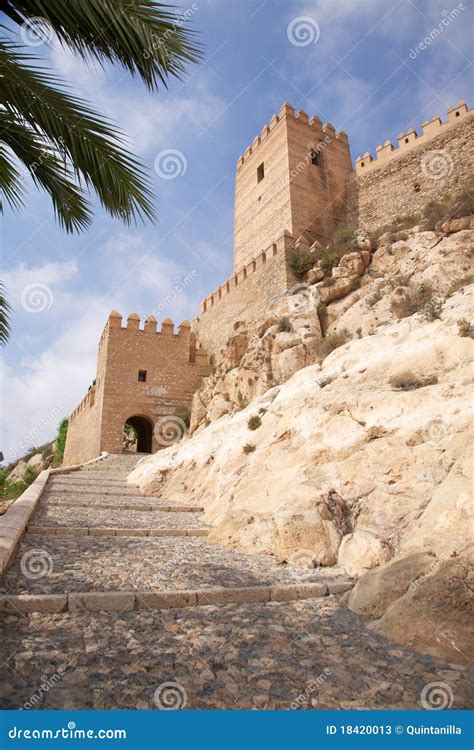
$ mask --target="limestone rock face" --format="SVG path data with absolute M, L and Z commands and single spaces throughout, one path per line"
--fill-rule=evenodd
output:
M 205 380 L 199 392 L 194 394 L 191 413 L 190 434 L 194 433 L 198 428 L 246 405 L 253 397 L 262 393 L 273 385 L 285 382 L 298 370 L 315 361 L 318 343 L 323 339 L 318 313 L 320 298 L 317 290 L 302 284 L 295 289 L 293 294 L 279 298 L 272 305 L 267 318 L 251 329 L 236 323 L 236 332 L 228 341 L 220 357 L 214 373 Z
M 357 577 L 371 569 L 389 560 L 391 556 L 390 548 L 388 544 L 370 532 L 360 530 L 348 535 L 343 538 L 339 548 L 338 557 L 338 564 L 342 568 L 351 576 Z
M 472 459 L 468 435 L 472 425 L 472 402 L 470 394 L 474 340 L 459 333 L 458 320 L 472 320 L 474 288 L 468 276 L 473 231 L 463 230 L 446 236 L 412 232 L 405 241 L 379 246 L 364 274 L 361 288 L 327 307 L 328 335 L 346 330 L 345 342 L 318 363 L 318 352 L 324 341 L 315 310 L 319 304 L 321 286 L 298 292 L 298 315 L 291 314 L 289 297 L 280 301 L 261 330 L 249 331 L 245 351 L 239 362 L 224 352 L 194 407 L 206 415 L 191 437 L 140 462 L 129 478 L 145 491 L 205 507 L 204 520 L 213 527 L 208 542 L 314 565 L 342 567 L 358 580 L 347 605 L 374 620 L 372 626 L 396 640 L 455 661 L 466 661 L 469 655 L 467 609 L 473 586 L 468 574 L 472 551 Z M 442 304 L 437 316 L 430 318 L 422 310 L 397 320 L 390 303 L 396 284 L 405 284 L 408 277 L 415 288 L 427 281 Z M 218 393 L 233 410 L 210 422 L 207 411 Z M 291 331 L 274 322 L 288 316 Z M 258 429 L 249 429 L 249 418 L 259 416 Z M 255 449 L 249 453 L 242 450 L 250 443 Z M 457 612 L 447 620 L 453 605 Z

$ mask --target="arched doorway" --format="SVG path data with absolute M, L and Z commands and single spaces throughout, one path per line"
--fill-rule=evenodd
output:
M 136 436 L 136 447 L 131 449 L 139 453 L 152 453 L 152 438 L 153 428 L 151 423 L 147 418 L 140 416 L 132 416 L 125 421 L 125 428 L 130 427 L 134 432 Z

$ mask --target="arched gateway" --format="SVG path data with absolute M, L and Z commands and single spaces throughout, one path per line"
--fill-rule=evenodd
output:
M 152 441 L 153 427 L 150 421 L 146 417 L 140 416 L 132 416 L 126 420 L 126 424 L 133 428 L 135 432 L 137 440 L 136 441 L 136 451 L 139 453 L 152 453 Z

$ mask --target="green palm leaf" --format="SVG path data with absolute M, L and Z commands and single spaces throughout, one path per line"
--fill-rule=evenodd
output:
M 59 223 L 69 232 L 85 230 L 92 222 L 92 208 L 87 196 L 89 190 L 93 191 L 109 214 L 127 222 L 156 219 L 153 197 L 145 170 L 138 160 L 125 149 L 120 131 L 109 121 L 95 113 L 89 105 L 66 91 L 54 75 L 43 68 L 37 58 L 26 53 L 11 37 L 13 32 L 3 24 L 0 48 L 0 214 L 5 200 L 13 209 L 20 209 L 24 200 L 23 178 L 29 174 L 37 186 L 49 194 Z M 184 27 L 182 18 L 164 5 L 153 0 L 9 0 L 0 0 L 0 9 L 14 24 L 35 27 L 38 22 L 48 27 L 62 44 L 84 59 L 118 63 L 134 76 L 139 76 L 150 90 L 154 90 L 171 75 L 182 77 L 188 63 L 198 61 L 201 56 L 200 47 L 193 42 L 193 34 Z M 0 289 L 0 342 L 4 344 L 8 336 L 8 305 Z
M 10 328 L 9 313 L 11 308 L 8 302 L 5 297 L 4 292 L 4 286 L 2 281 L 0 281 L 0 344 L 5 345 L 8 340 L 10 332 Z

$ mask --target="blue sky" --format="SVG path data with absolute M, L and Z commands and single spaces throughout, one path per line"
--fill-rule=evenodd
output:
M 177 322 L 195 317 L 200 300 L 231 273 L 234 175 L 237 158 L 285 100 L 349 133 L 353 159 L 396 135 L 438 114 L 445 121 L 447 108 L 464 98 L 472 106 L 472 44 L 472 3 L 443 0 L 265 0 L 200 0 L 182 5 L 206 48 L 203 64 L 190 68 L 186 81 L 171 81 L 169 89 L 153 94 L 119 68 L 96 69 L 84 65 L 50 40 L 34 49 L 84 98 L 117 122 L 128 135 L 130 145 L 149 168 L 158 203 L 159 223 L 129 229 L 97 208 L 95 223 L 87 232 L 70 238 L 59 229 L 47 198 L 30 187 L 24 211 L 16 215 L 7 209 L 2 221 L 3 272 L 13 310 L 13 338 L 3 353 L 1 368 L 4 404 L 0 447 L 7 461 L 54 436 L 58 420 L 75 408 L 95 374 L 96 344 L 111 308 L 117 308 L 125 317 L 134 310 L 143 317 L 157 309 Z M 178 151 L 178 176 L 168 180 L 159 174 L 168 150 Z M 410 54 L 433 30 L 443 28 L 423 50 Z M 182 293 L 172 291 L 190 273 L 193 279 Z M 171 291 L 173 302 L 163 303 Z

